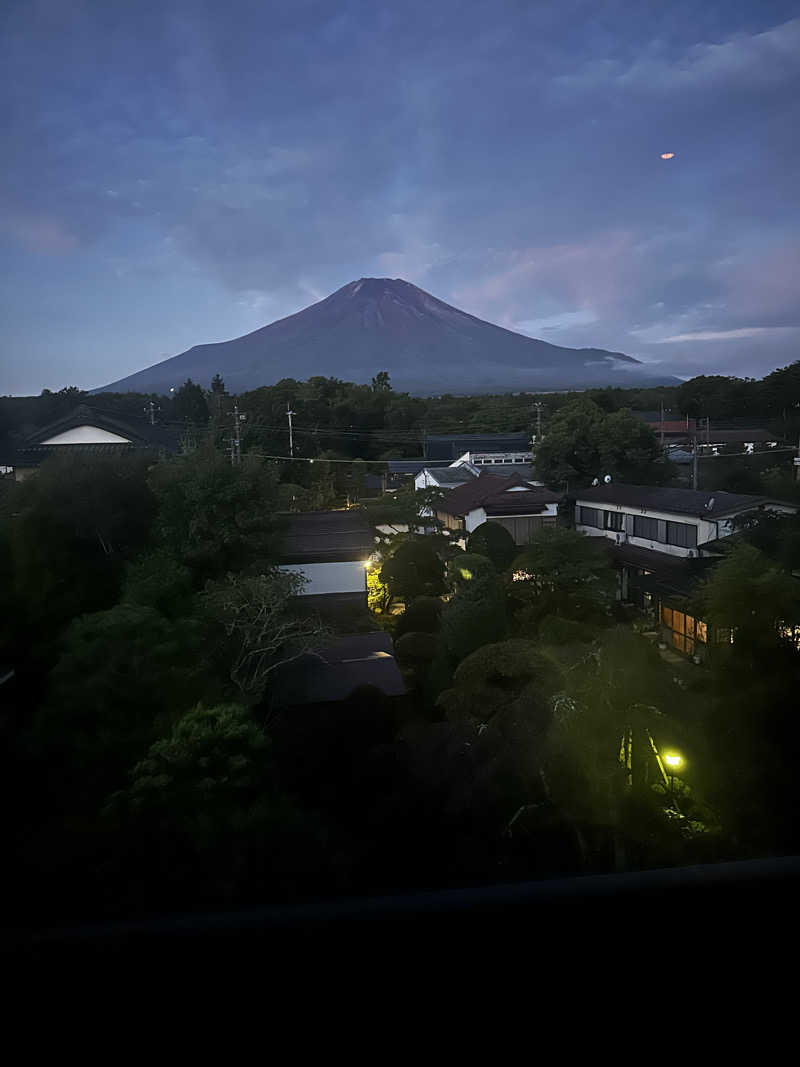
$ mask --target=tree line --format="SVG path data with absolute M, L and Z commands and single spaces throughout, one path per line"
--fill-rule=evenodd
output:
M 535 432 L 535 403 L 542 402 L 546 421 L 578 396 L 594 403 L 604 414 L 632 411 L 660 412 L 662 405 L 669 420 L 687 416 L 723 420 L 733 418 L 779 423 L 788 434 L 800 424 L 800 360 L 759 380 L 720 375 L 695 377 L 675 387 L 590 389 L 580 393 L 413 396 L 392 389 L 388 374 L 379 371 L 369 386 L 318 376 L 302 382 L 287 378 L 236 397 L 240 410 L 248 415 L 245 436 L 254 450 L 285 456 L 288 442 L 287 405 L 294 411 L 296 456 L 313 458 L 327 452 L 344 457 L 374 459 L 420 455 L 427 433 Z M 142 417 L 153 401 L 159 421 L 168 424 L 210 427 L 229 417 L 232 402 L 218 373 L 207 390 L 189 380 L 168 396 L 128 393 L 91 395 L 72 386 L 54 393 L 46 389 L 39 397 L 0 397 L 0 438 L 16 439 L 67 414 L 81 401 L 124 417 Z

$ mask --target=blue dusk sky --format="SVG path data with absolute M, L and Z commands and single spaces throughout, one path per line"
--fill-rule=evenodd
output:
M 766 0 L 632 0 L 335 2 L 247 0 L 4 0 L 0 17 L 3 164 L 0 168 L 0 394 L 104 384 L 200 343 L 230 339 L 298 310 L 359 276 L 401 277 L 475 315 L 553 343 L 620 350 L 678 374 L 727 373 L 758 376 L 800 355 L 800 4 Z

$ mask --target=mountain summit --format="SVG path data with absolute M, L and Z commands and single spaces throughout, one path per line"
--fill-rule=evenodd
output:
M 487 322 L 451 306 L 403 279 L 365 278 L 350 283 L 305 309 L 231 341 L 197 346 L 95 391 L 165 391 L 189 378 L 207 387 L 216 371 L 222 375 L 229 390 L 237 393 L 288 378 L 303 379 L 317 375 L 367 383 L 379 370 L 388 370 L 395 387 L 417 393 L 505 391 L 509 389 L 546 390 L 612 385 L 673 384 L 676 380 L 653 376 L 645 365 L 630 356 L 598 349 L 569 349 L 524 336 Z

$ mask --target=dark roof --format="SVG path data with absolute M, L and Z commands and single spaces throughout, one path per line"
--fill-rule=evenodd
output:
M 463 517 L 477 508 L 484 507 L 488 514 L 535 514 L 542 511 L 546 504 L 561 501 L 562 495 L 543 488 L 528 488 L 512 493 L 507 491 L 515 486 L 527 486 L 526 481 L 517 474 L 508 477 L 482 472 L 479 477 L 447 493 L 438 510 L 457 517 Z
M 448 466 L 450 462 L 448 459 L 436 460 L 427 459 L 423 457 L 413 459 L 393 460 L 387 460 L 386 465 L 389 474 L 406 475 L 416 476 L 423 468 L 444 468 Z
M 704 430 L 698 433 L 698 444 L 704 444 L 707 435 L 709 444 L 715 444 L 759 442 L 765 442 L 776 441 L 780 439 L 780 434 L 763 429 L 745 428 L 741 429 L 715 430 L 711 429 L 708 434 Z
M 436 480 L 443 486 L 448 484 L 456 486 L 466 483 L 478 477 L 470 468 L 464 466 L 456 467 L 447 466 L 442 468 L 434 468 Z
M 531 463 L 511 464 L 502 463 L 504 464 L 478 465 L 479 471 L 485 471 L 505 477 L 514 474 L 520 475 L 524 480 L 529 481 L 535 480 L 535 474 Z
M 672 463 L 681 464 L 691 463 L 693 460 L 693 453 L 679 447 L 678 447 L 667 451 L 667 457 Z
M 272 698 L 279 705 L 301 705 L 333 702 L 345 700 L 360 686 L 373 686 L 388 696 L 401 696 L 407 691 L 395 658 L 391 639 L 384 631 L 364 634 L 343 635 L 327 646 L 307 654 L 277 670 L 273 675 Z
M 482 452 L 505 452 L 518 451 L 529 452 L 531 448 L 531 440 L 529 435 L 524 433 L 512 433 L 508 434 L 478 434 L 430 435 L 425 440 L 425 454 L 428 459 L 456 459 L 467 451 Z
M 145 418 L 123 418 L 81 404 L 66 416 L 37 430 L 12 450 L 2 462 L 18 468 L 37 467 L 50 456 L 68 449 L 70 454 L 102 455 L 107 456 L 127 454 L 132 451 L 176 453 L 179 449 L 182 430 L 157 424 L 153 425 Z M 86 423 L 126 438 L 126 443 L 103 442 L 56 445 L 42 444 L 50 438 Z
M 363 560 L 369 556 L 374 549 L 373 537 L 365 514 L 359 509 L 310 512 L 283 515 L 284 529 L 281 563 L 341 562 Z
M 150 423 L 146 418 L 122 417 L 82 403 L 69 414 L 31 434 L 24 443 L 25 448 L 38 445 L 49 438 L 81 425 L 90 424 L 127 438 L 135 445 L 154 446 L 177 452 L 181 434 L 181 429 Z
M 599 506 L 604 504 L 690 515 L 705 518 L 715 518 L 719 516 L 761 507 L 769 503 L 781 503 L 768 497 L 715 491 L 631 485 L 620 483 L 612 483 L 577 491 L 575 495 L 577 501 Z M 713 499 L 713 507 L 706 506 Z
M 637 588 L 667 596 L 687 596 L 691 594 L 708 571 L 717 561 L 713 559 L 687 558 L 625 544 L 617 545 L 609 540 L 609 551 L 614 562 L 639 570 L 647 570 L 650 574 L 631 577 L 631 583 Z

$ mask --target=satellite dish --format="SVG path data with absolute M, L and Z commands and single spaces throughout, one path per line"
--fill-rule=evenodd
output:
M 612 480 L 611 476 L 608 474 L 606 474 L 603 479 L 605 484 L 610 484 Z
M 599 483 L 599 479 L 595 477 L 591 483 L 593 487 L 597 487 Z

